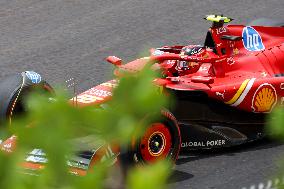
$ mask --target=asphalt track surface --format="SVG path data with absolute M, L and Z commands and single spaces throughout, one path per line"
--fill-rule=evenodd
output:
M 233 23 L 246 23 L 251 20 L 262 17 L 284 19 L 284 0 L 167 0 L 0 0 L 0 79 L 8 75 L 25 70 L 33 70 L 42 74 L 46 80 L 53 84 L 62 83 L 71 77 L 75 77 L 79 84 L 78 91 L 82 91 L 111 77 L 112 66 L 106 63 L 103 59 L 109 55 L 115 55 L 129 61 L 145 53 L 148 47 L 158 47 L 163 45 L 186 44 L 202 44 L 207 30 L 210 24 L 203 20 L 204 15 L 212 13 L 227 15 L 236 19 Z M 235 148 L 225 150 L 193 152 L 180 157 L 169 184 L 169 188 L 240 188 L 266 181 L 277 169 L 276 161 L 281 157 L 284 151 L 284 145 L 264 140 L 259 142 Z

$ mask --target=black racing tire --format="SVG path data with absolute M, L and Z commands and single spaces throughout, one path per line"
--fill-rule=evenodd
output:
M 252 26 L 264 26 L 279 27 L 284 27 L 284 21 L 279 20 L 275 19 L 264 18 L 261 18 L 254 20 L 248 23 L 247 25 Z
M 53 93 L 53 89 L 52 88 L 47 82 L 42 79 L 40 75 L 35 72 L 31 71 L 27 71 L 20 73 L 9 76 L 0 81 L 0 122 L 3 123 L 7 122 L 7 121 L 11 122 L 12 118 L 16 115 L 25 112 L 23 99 L 32 89 L 37 88 L 43 89 L 43 90 L 48 92 L 49 93 Z
M 181 138 L 180 131 L 176 118 L 167 110 L 161 110 L 161 118 L 157 122 L 153 122 L 149 127 L 147 127 L 143 135 L 136 140 L 134 136 L 131 144 L 127 147 L 122 147 L 121 150 L 120 160 L 124 170 L 128 170 L 132 166 L 144 164 L 150 164 L 157 161 L 161 159 L 168 160 L 174 165 L 180 151 L 181 142 Z

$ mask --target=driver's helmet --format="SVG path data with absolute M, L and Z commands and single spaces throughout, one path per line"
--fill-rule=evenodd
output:
M 192 55 L 201 56 L 205 53 L 205 47 L 200 45 L 191 45 L 183 47 L 181 51 L 181 55 L 185 55 L 192 56 Z
M 205 56 L 206 52 L 206 48 L 200 45 L 189 45 L 182 48 L 180 54 L 182 56 L 194 56 L 201 57 Z M 199 64 L 197 62 L 179 61 L 177 63 L 176 70 L 178 70 L 179 74 L 180 75 L 184 75 L 197 71 L 198 67 Z

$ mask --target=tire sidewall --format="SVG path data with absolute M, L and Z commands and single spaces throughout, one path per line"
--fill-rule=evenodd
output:
M 181 142 L 180 131 L 176 118 L 174 117 L 172 113 L 165 109 L 161 110 L 161 118 L 156 122 L 162 123 L 167 126 L 167 127 L 170 131 L 172 140 L 172 146 L 166 158 L 167 161 L 168 159 L 173 166 L 178 156 L 180 149 Z M 120 158 L 122 166 L 124 166 L 124 169 L 127 169 L 132 166 L 144 164 L 149 164 L 149 162 L 144 161 L 140 153 L 140 148 L 139 150 L 141 137 L 137 138 L 135 137 L 132 139 L 136 141 L 133 142 L 132 140 L 132 144 L 127 146 L 121 147 L 121 153 Z

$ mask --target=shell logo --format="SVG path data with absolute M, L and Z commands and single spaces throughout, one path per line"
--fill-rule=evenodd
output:
M 253 97 L 252 104 L 252 108 L 254 112 L 256 112 L 269 113 L 273 108 L 277 101 L 277 97 L 275 88 L 270 84 L 266 83 L 261 85 L 260 85 L 258 89 L 256 91 Z

